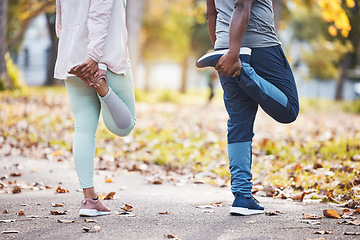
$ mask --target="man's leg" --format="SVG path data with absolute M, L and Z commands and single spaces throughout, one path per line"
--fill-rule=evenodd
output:
M 240 55 L 242 66 L 241 75 L 237 78 L 239 86 L 256 102 L 261 106 L 263 110 L 276 120 L 282 123 L 289 123 L 294 121 L 298 114 L 299 108 L 297 92 L 295 81 L 291 69 L 281 48 L 281 46 L 273 46 L 275 47 L 258 48 L 252 49 L 251 57 L 248 55 Z
M 259 105 L 243 91 L 237 83 L 236 79 L 224 77 L 220 75 L 220 80 L 224 93 L 224 98 L 225 106 L 229 115 L 228 126 L 228 145 L 229 165 L 231 176 L 231 190 L 234 194 L 235 198 L 231 211 L 232 214 L 240 214 L 245 215 L 263 213 L 263 208 L 255 203 L 252 197 L 251 191 L 252 187 L 251 178 L 252 180 L 251 167 L 252 162 L 251 153 L 251 143 L 253 135 L 253 126 L 258 106 Z

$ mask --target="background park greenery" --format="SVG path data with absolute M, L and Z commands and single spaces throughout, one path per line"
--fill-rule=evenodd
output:
M 226 144 L 226 125 L 227 115 L 221 102 L 221 93 L 217 95 L 213 105 L 205 106 L 206 92 L 202 90 L 187 90 L 186 78 L 190 59 L 198 57 L 212 48 L 207 33 L 205 0 L 129 0 L 127 12 L 129 36 L 129 47 L 133 68 L 142 63 L 149 72 L 153 64 L 163 60 L 177 62 L 182 66 L 182 83 L 179 91 L 149 90 L 149 83 L 145 84 L 145 89 L 136 89 L 137 109 L 137 125 L 132 134 L 124 138 L 117 138 L 109 133 L 101 122 L 98 131 L 96 168 L 113 169 L 122 168 L 158 177 L 162 180 L 177 181 L 186 175 L 191 182 L 207 182 L 221 186 L 229 184 L 229 177 Z M 310 197 L 339 202 L 359 199 L 360 193 L 360 130 L 359 121 L 360 103 L 339 101 L 302 99 L 299 119 L 291 125 L 279 125 L 260 111 L 253 145 L 255 189 L 264 190 L 271 196 L 293 197 L 298 193 L 314 194 Z M 71 160 L 71 145 L 73 129 L 72 115 L 64 87 L 26 87 L 21 80 L 20 74 L 9 53 L 16 54 L 29 24 L 39 14 L 46 13 L 52 46 L 49 62 L 55 63 L 57 40 L 54 33 L 55 0 L 13 0 L 0 2 L 0 125 L 1 153 L 5 155 L 21 155 L 52 160 Z M 360 0 L 273 0 L 277 30 L 291 33 L 290 43 L 286 45 L 289 61 L 294 64 L 300 61 L 306 63 L 309 69 L 309 79 L 317 78 L 321 80 L 338 79 L 336 99 L 341 101 L 344 81 L 352 77 L 353 69 L 360 64 Z M 47 85 L 53 85 L 52 73 L 53 65 L 49 64 Z M 298 47 L 301 54 L 300 58 L 292 55 L 291 46 Z

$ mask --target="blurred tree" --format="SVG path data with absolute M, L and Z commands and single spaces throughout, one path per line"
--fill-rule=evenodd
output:
M 348 72 L 349 68 L 359 63 L 359 57 L 355 54 L 360 51 L 359 45 L 360 27 L 358 23 L 360 23 L 359 0 L 334 0 L 330 1 L 324 0 L 310 0 L 304 1 L 296 0 L 297 7 L 293 14 L 294 16 L 292 24 L 294 31 L 294 37 L 299 40 L 309 42 L 311 50 L 303 51 L 303 59 L 307 64 L 309 68 L 311 76 L 321 79 L 331 79 L 336 78 L 338 81 L 335 98 L 340 101 L 343 97 L 343 88 Z
M 137 77 L 136 75 L 137 71 L 137 67 L 139 63 L 141 45 L 140 44 L 140 37 L 143 19 L 144 8 L 145 4 L 145 0 L 131 0 L 127 2 L 126 11 L 126 15 L 128 35 L 128 44 L 130 57 L 131 61 L 131 65 L 133 72 L 135 82 Z
M 201 0 L 153 0 L 146 3 L 146 10 L 144 17 L 142 34 L 141 38 L 142 46 L 142 56 L 145 62 L 146 69 L 150 70 L 153 61 L 158 60 L 169 60 L 179 62 L 182 68 L 182 72 L 180 92 L 185 94 L 186 90 L 186 83 L 188 68 L 188 64 L 190 57 L 195 55 L 192 48 L 193 33 L 198 23 L 206 23 L 205 12 L 205 2 Z M 144 85 L 149 85 L 149 82 Z
M 7 19 L 7 14 L 8 2 L 7 0 L 3 0 L 1 1 L 0 2 L 0 90 L 4 89 L 5 88 L 11 87 L 7 71 L 6 64 L 5 56 L 7 47 L 6 43 Z
M 55 0 L 13 0 L 9 1 L 5 0 L 1 0 L 0 7 L 0 50 L 0 87 L 2 86 L 3 89 L 11 88 L 13 85 L 10 78 L 7 77 L 6 63 L 4 59 L 5 54 L 9 51 L 17 52 L 23 38 L 27 28 L 31 21 L 33 19 L 45 11 L 54 11 Z

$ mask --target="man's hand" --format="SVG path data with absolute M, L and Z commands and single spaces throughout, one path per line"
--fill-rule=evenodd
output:
M 240 75 L 241 69 L 241 62 L 239 58 L 239 54 L 234 54 L 227 52 L 229 53 L 227 53 L 221 57 L 215 67 L 216 70 L 222 75 L 226 77 L 235 77 Z
M 98 70 L 98 63 L 91 58 L 89 56 L 85 61 L 85 62 L 73 68 L 68 72 L 76 75 L 75 76 L 85 81 L 91 79 Z

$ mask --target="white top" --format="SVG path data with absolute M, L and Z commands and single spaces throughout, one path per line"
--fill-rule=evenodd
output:
M 71 68 L 82 63 L 89 57 L 98 62 L 101 69 L 107 68 L 116 74 L 125 74 L 126 72 L 128 61 L 127 36 L 125 13 L 125 0 L 56 0 L 56 34 L 59 39 L 58 54 L 55 69 L 54 77 L 58 79 L 64 79 L 74 75 L 67 73 Z

